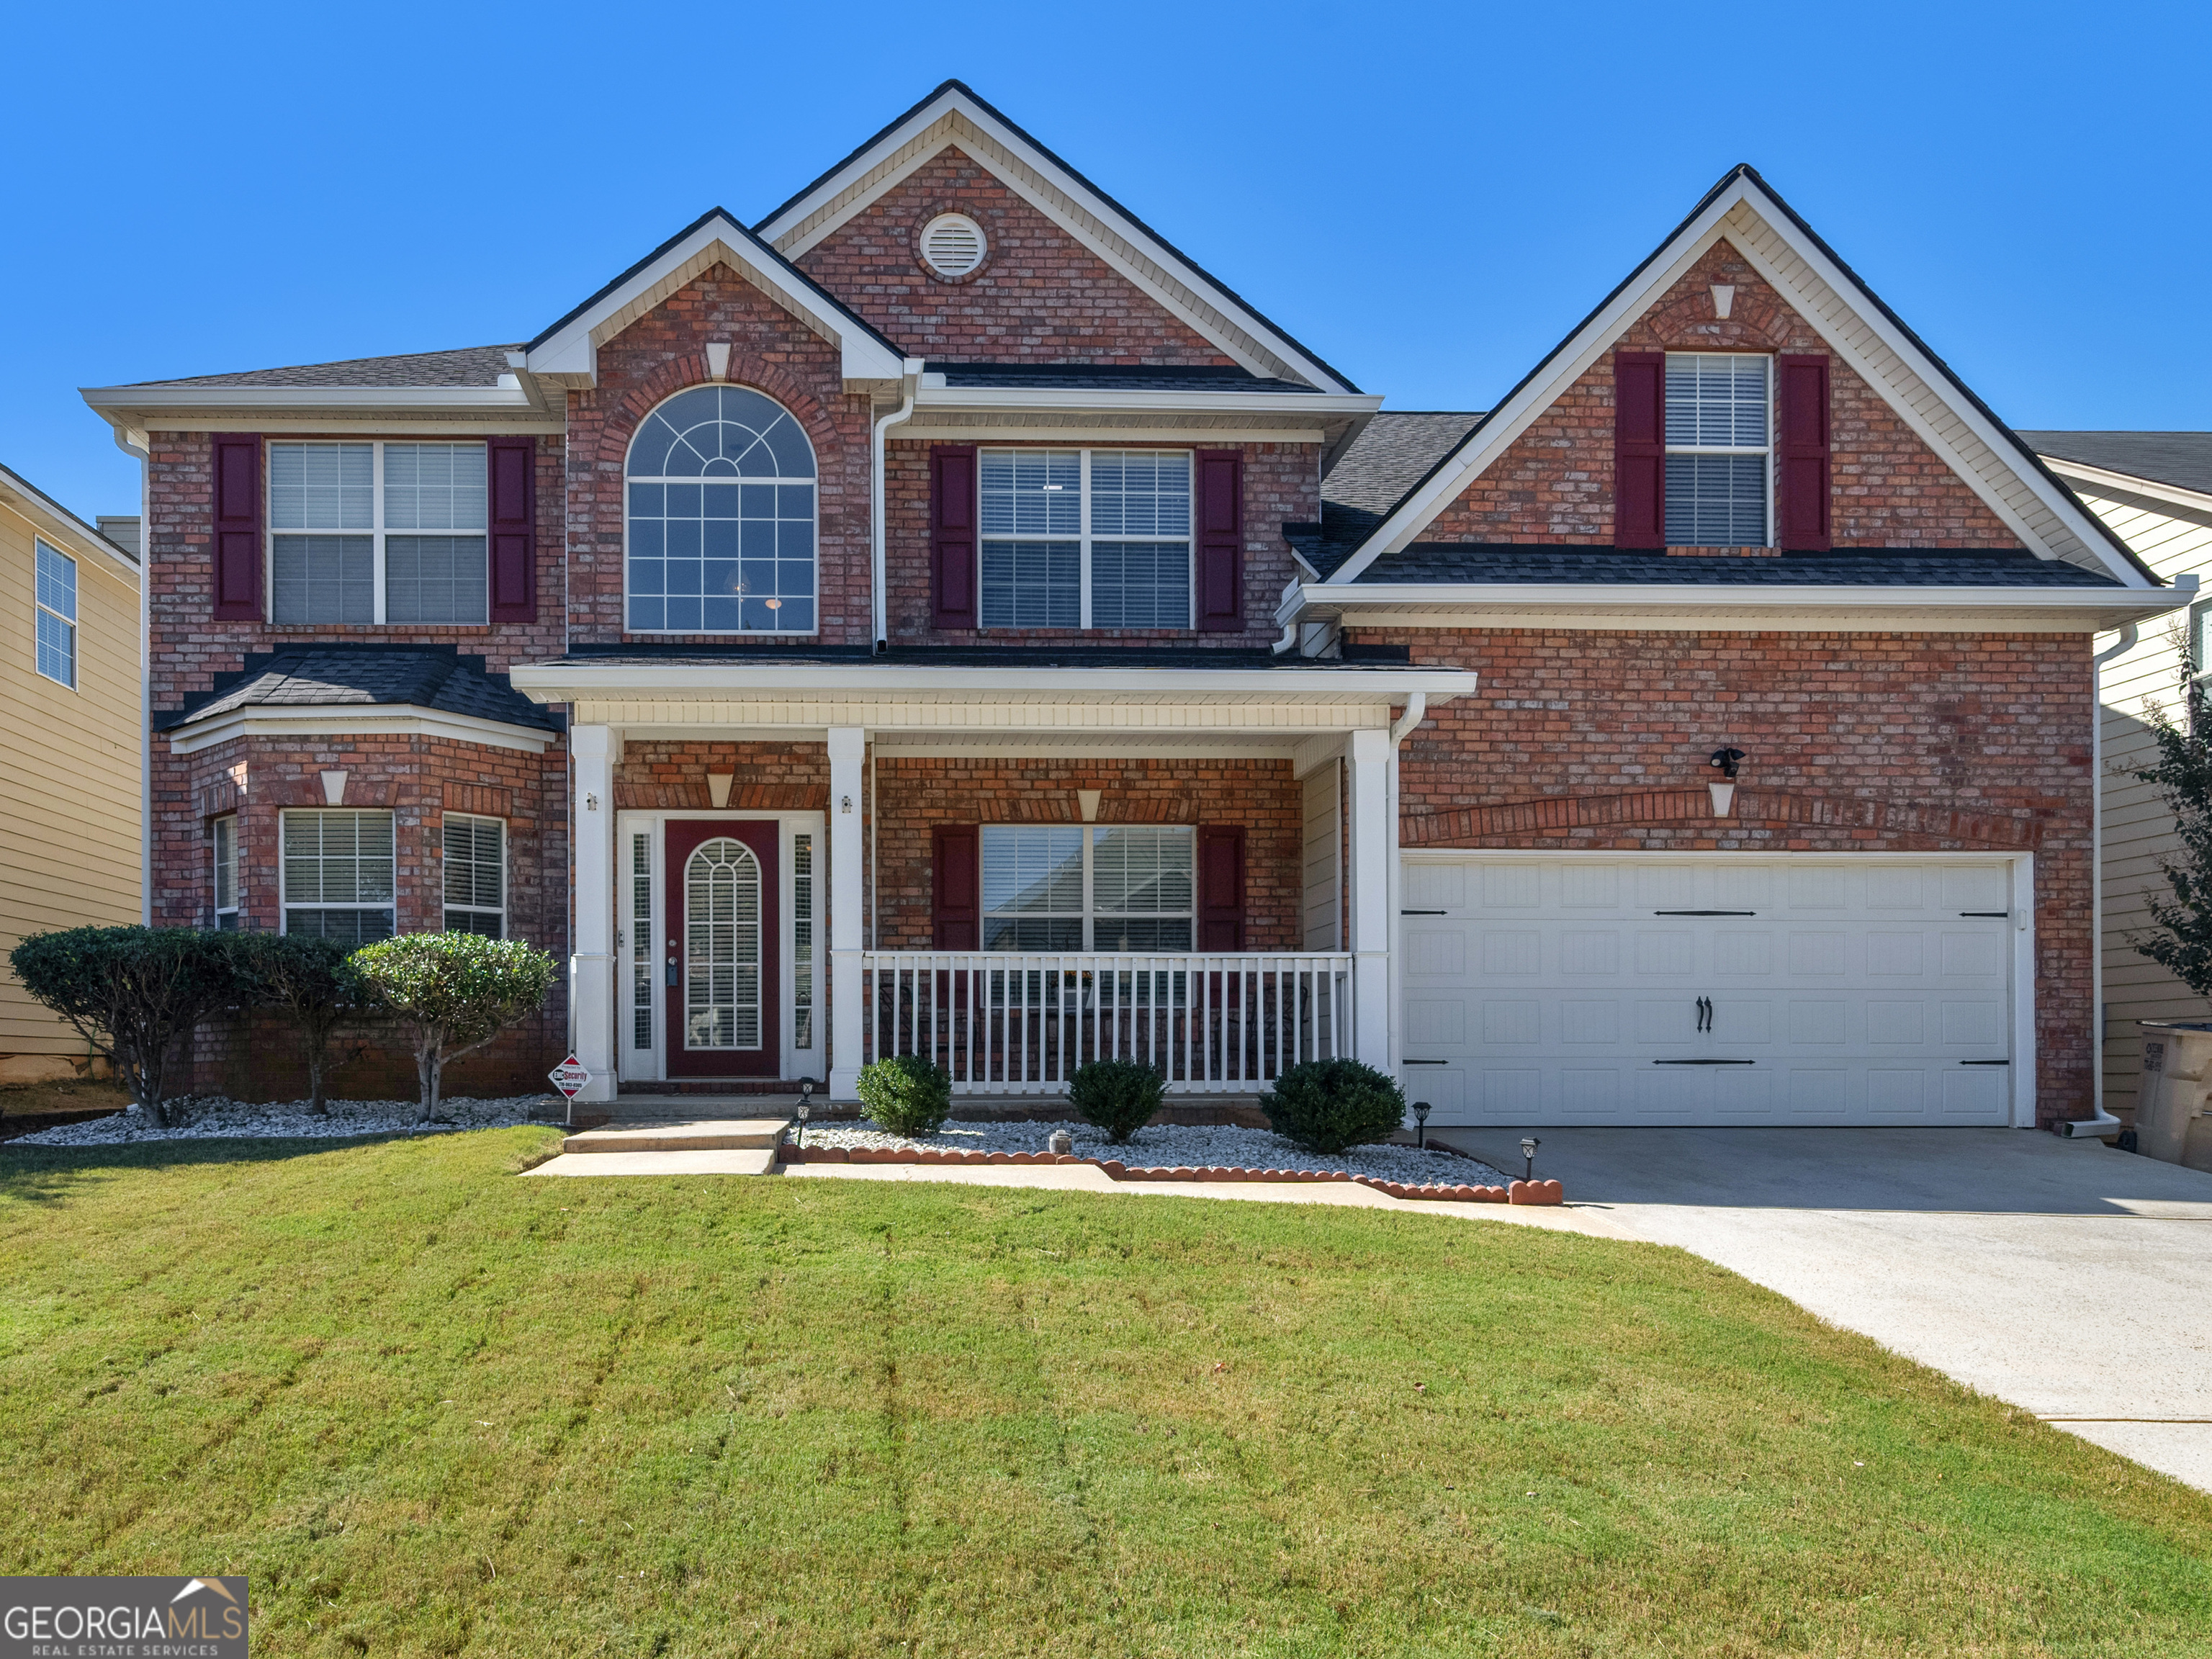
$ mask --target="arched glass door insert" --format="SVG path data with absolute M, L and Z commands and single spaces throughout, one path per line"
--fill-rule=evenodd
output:
M 703 844 L 691 854 L 686 866 L 684 1047 L 690 1050 L 758 1050 L 762 1034 L 762 874 L 759 859 L 735 839 L 720 838 Z

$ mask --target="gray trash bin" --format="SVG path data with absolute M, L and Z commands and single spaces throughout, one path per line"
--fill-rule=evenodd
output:
M 2212 1172 L 2212 1023 L 2142 1022 L 2142 1056 L 2135 1121 L 2137 1149 L 2142 1154 Z

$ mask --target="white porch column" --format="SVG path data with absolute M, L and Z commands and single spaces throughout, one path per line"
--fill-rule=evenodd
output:
M 1352 734 L 1346 749 L 1349 804 L 1349 948 L 1354 957 L 1353 1044 L 1357 1059 L 1384 1071 L 1392 1069 L 1389 1048 L 1391 976 L 1389 956 L 1391 869 L 1397 858 L 1396 827 L 1389 798 L 1389 775 L 1391 745 L 1386 731 L 1363 729 Z
M 836 1102 L 857 1100 L 857 1079 L 862 1061 L 863 828 L 866 731 L 860 727 L 831 727 L 827 732 L 830 783 L 829 817 L 830 1049 L 829 1098 Z
M 614 817 L 611 779 L 613 734 L 607 725 L 581 725 L 570 727 L 568 740 L 573 769 L 574 880 L 575 913 L 570 987 L 574 1051 L 592 1079 L 576 1098 L 586 1101 L 612 1101 L 617 1094 L 615 1031 L 613 924 Z

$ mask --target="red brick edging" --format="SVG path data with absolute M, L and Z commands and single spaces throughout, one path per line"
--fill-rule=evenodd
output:
M 799 1147 L 786 1144 L 776 1148 L 781 1162 L 1031 1167 L 1060 1164 L 1092 1164 L 1116 1181 L 1298 1182 L 1344 1182 L 1366 1185 L 1399 1200 L 1553 1205 L 1564 1203 L 1563 1184 L 1557 1180 L 1512 1181 L 1507 1187 L 1441 1184 L 1412 1185 L 1336 1170 L 1255 1170 L 1212 1166 L 1166 1168 L 1123 1165 L 1121 1162 L 1041 1152 L 942 1152 L 912 1149 Z

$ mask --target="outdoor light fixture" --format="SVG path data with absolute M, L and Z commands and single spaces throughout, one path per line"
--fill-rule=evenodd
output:
M 1744 750 L 1730 746 L 1724 745 L 1714 751 L 1709 761 L 1709 765 L 1720 769 L 1724 779 L 1732 781 L 1737 778 L 1739 763 L 1748 757 Z
M 806 1124 L 811 1115 L 811 1096 L 816 1085 L 811 1077 L 802 1077 L 799 1083 L 800 1099 L 795 1112 L 799 1124 L 798 1145 L 803 1150 Z
M 1540 1142 L 1534 1137 L 1523 1137 L 1520 1144 L 1524 1158 L 1524 1179 L 1533 1181 L 1533 1160 Z
M 1727 817 L 1731 810 L 1739 763 L 1747 757 L 1744 750 L 1732 746 L 1724 745 L 1714 751 L 1709 761 L 1709 765 L 1719 770 L 1723 780 L 1709 782 L 1713 813 L 1717 818 Z
M 1417 1146 L 1425 1149 L 1425 1122 L 1431 1110 L 1431 1103 L 1425 1101 L 1418 1101 L 1413 1103 L 1412 1109 L 1417 1123 Z

